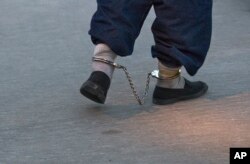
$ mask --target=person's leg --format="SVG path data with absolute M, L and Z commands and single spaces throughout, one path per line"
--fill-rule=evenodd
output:
M 152 5 L 151 0 L 97 0 L 98 8 L 92 19 L 91 24 L 91 28 L 89 33 L 94 44 L 96 45 L 94 53 L 94 57 L 102 58 L 113 62 L 117 56 L 126 56 L 131 55 L 133 51 L 134 43 L 140 32 L 143 23 Z M 114 69 L 113 66 L 107 64 L 94 61 L 92 65 L 93 71 L 90 77 L 82 86 L 80 90 L 83 95 L 92 100 L 99 103 L 104 103 L 105 101 L 107 92 L 109 88 L 112 75 Z M 105 86 L 103 82 L 103 81 L 106 81 Z
M 156 0 L 156 3 L 154 4 L 155 10 L 157 16 L 152 27 L 153 35 L 154 33 L 155 44 L 152 48 L 152 53 L 153 57 L 157 57 L 159 59 L 163 62 L 171 66 L 179 66 L 183 65 L 187 71 L 190 75 L 194 75 L 202 65 L 205 59 L 207 52 L 209 48 L 211 38 L 212 20 L 212 0 Z
M 91 28 L 89 33 L 94 44 L 103 43 L 107 44 L 117 55 L 122 56 L 127 56 L 132 54 L 135 40 L 139 34 L 144 21 L 152 5 L 151 0 L 109 0 L 97 0 L 98 8 L 93 17 L 91 23 Z
M 194 75 L 203 64 L 209 48 L 211 37 L 212 11 L 212 0 L 155 0 L 154 6 L 156 14 L 156 18 L 153 24 L 152 29 L 155 41 L 155 46 L 152 46 L 152 56 L 159 59 L 159 66 L 160 74 L 164 74 L 166 72 L 172 71 L 172 74 L 178 73 L 178 69 L 182 66 L 184 66 L 190 75 Z M 208 87 L 204 82 L 189 82 L 181 76 L 177 76 L 171 79 L 171 75 L 165 79 L 167 80 L 158 80 L 153 97 L 153 101 L 157 104 L 166 104 L 180 100 L 194 98 L 200 96 L 205 93 Z

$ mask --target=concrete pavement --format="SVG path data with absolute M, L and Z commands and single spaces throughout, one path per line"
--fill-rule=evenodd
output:
M 0 0 L 0 140 L 0 164 L 7 164 L 66 163 L 103 164 L 107 163 L 122 164 L 225 164 L 229 163 L 229 147 L 250 147 L 250 88 L 249 84 L 250 58 L 250 4 L 248 0 L 214 0 L 214 23 L 212 43 L 210 51 L 205 64 L 195 77 L 190 77 L 184 72 L 185 76 L 192 80 L 205 80 L 209 86 L 209 91 L 204 97 L 194 100 L 166 106 L 156 106 L 150 102 L 155 81 L 153 79 L 150 86 L 150 93 L 145 106 L 139 106 L 134 99 L 124 75 L 120 70 L 116 70 L 106 105 L 98 105 L 86 99 L 79 94 L 79 87 L 88 76 L 90 72 L 90 61 L 93 47 L 87 33 L 91 17 L 96 7 L 95 1 L 79 0 L 70 1 L 62 0 L 21 0 Z M 150 48 L 153 42 L 150 26 L 154 19 L 154 15 L 152 11 L 146 20 L 140 36 L 137 40 L 133 57 L 122 58 L 117 61 L 128 67 L 139 90 L 143 91 L 143 86 L 139 85 L 145 80 L 146 73 L 156 68 L 156 61 L 151 59 Z M 134 57 L 140 57 L 142 64 L 135 62 Z

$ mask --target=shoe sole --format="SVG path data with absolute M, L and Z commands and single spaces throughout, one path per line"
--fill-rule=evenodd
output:
M 88 81 L 84 83 L 81 88 L 80 91 L 81 94 L 91 100 L 97 103 L 104 104 L 105 102 L 106 97 L 103 93 L 102 89 L 97 85 L 89 81 Z
M 208 87 L 206 84 L 205 87 L 199 92 L 198 92 L 195 94 L 188 96 L 184 96 L 176 98 L 170 99 L 161 99 L 153 98 L 153 103 L 157 105 L 166 105 L 176 103 L 180 101 L 183 101 L 192 99 L 197 98 L 203 95 L 207 92 L 208 88 Z

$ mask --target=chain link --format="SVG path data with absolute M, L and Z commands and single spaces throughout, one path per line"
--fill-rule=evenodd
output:
M 121 69 L 123 69 L 123 70 L 125 73 L 131 89 L 134 96 L 139 104 L 142 105 L 145 103 L 145 99 L 148 95 L 150 80 L 151 73 L 148 73 L 146 81 L 146 87 L 145 85 L 144 95 L 143 93 L 142 97 L 140 97 L 136 89 L 135 90 L 135 86 L 133 82 L 132 78 L 129 73 L 126 67 L 123 66 Z
M 113 66 L 118 69 L 122 69 L 124 72 L 128 81 L 133 94 L 135 98 L 139 104 L 139 105 L 143 105 L 145 102 L 145 100 L 148 95 L 150 80 L 150 78 L 152 74 L 150 73 L 147 74 L 146 84 L 144 92 L 145 93 L 141 96 L 143 97 L 140 97 L 136 89 L 131 76 L 128 71 L 126 67 L 113 62 L 109 61 L 105 59 L 93 57 L 93 61 L 96 61 L 105 63 Z

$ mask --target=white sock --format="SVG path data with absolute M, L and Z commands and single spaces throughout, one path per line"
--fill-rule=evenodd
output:
M 163 88 L 179 89 L 183 89 L 185 85 L 185 81 L 183 77 L 181 76 L 177 76 L 176 78 L 172 79 L 165 79 L 163 80 L 159 79 L 158 78 L 157 83 L 156 85 Z M 180 67 L 173 68 L 169 67 L 168 67 L 164 65 L 159 61 L 158 64 L 158 69 L 161 70 L 169 71 L 175 73 L 173 72 L 178 72 L 180 68 Z
M 114 62 L 117 56 L 106 44 L 97 44 L 94 50 L 94 57 L 102 58 L 108 60 L 112 62 Z M 114 67 L 108 64 L 100 62 L 94 61 L 93 60 L 92 67 L 93 71 L 101 71 L 108 75 L 111 80 L 114 71 Z

